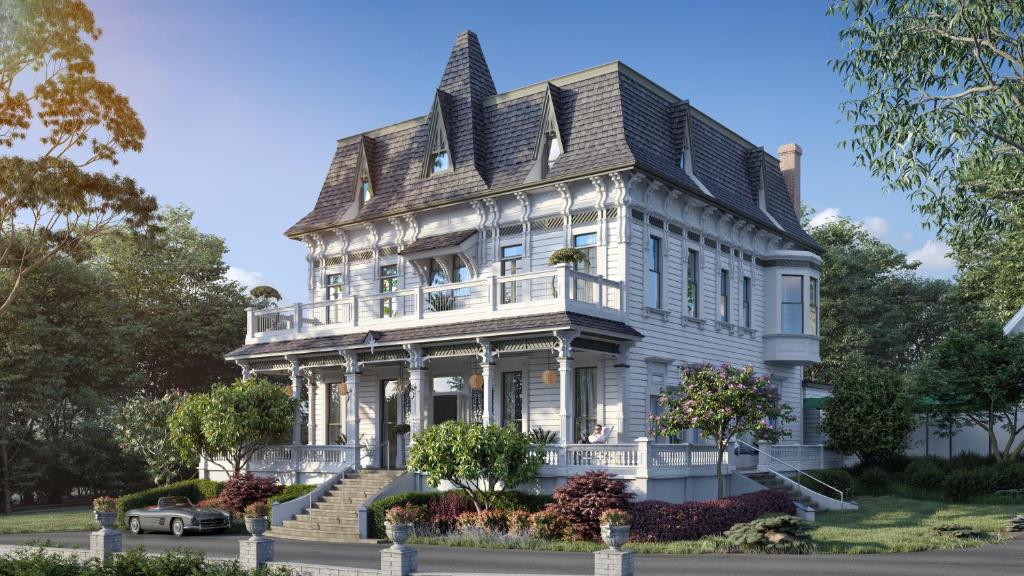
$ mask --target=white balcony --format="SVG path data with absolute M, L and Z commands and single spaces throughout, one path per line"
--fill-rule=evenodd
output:
M 574 270 L 562 265 L 541 271 L 508 276 L 491 276 L 460 283 L 418 287 L 381 294 L 353 295 L 343 299 L 248 311 L 247 326 L 247 344 L 319 336 L 358 333 L 373 329 L 402 328 L 566 311 L 620 321 L 623 316 L 621 283 Z
M 765 334 L 763 338 L 764 346 L 764 358 L 766 362 L 796 365 L 808 365 L 820 362 L 820 337 L 807 334 Z

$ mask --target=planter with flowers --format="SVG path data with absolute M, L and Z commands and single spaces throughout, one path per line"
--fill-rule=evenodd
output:
M 613 550 L 619 551 L 629 538 L 630 526 L 632 518 L 628 512 L 616 509 L 604 510 L 600 517 L 601 539 Z
M 244 511 L 244 518 L 246 529 L 252 536 L 249 540 L 260 540 L 270 525 L 268 519 L 269 508 L 265 502 L 257 502 L 248 505 Z
M 405 543 L 412 534 L 418 511 L 416 507 L 409 505 L 392 507 L 385 512 L 385 528 L 387 536 L 393 543 L 392 549 L 402 549 Z
M 93 500 L 93 510 L 97 521 L 100 525 L 103 531 L 109 531 L 114 529 L 117 519 L 117 498 L 103 496 L 105 497 L 99 497 Z

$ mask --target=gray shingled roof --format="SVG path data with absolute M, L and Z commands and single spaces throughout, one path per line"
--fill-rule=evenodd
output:
M 340 141 L 315 208 L 285 233 L 294 238 L 304 233 L 358 221 L 365 221 L 522 187 L 534 163 L 547 84 L 496 96 L 493 82 L 476 35 L 468 31 L 458 35 L 439 87 L 454 170 L 425 177 L 421 175 L 428 141 L 429 115 Z M 699 194 L 699 187 L 678 167 L 688 118 L 693 172 L 715 197 L 710 200 L 769 229 L 776 226 L 758 207 L 751 177 L 751 152 L 758 148 L 711 121 L 690 106 L 622 64 L 616 63 L 551 81 L 564 152 L 547 173 L 546 180 L 556 181 L 613 169 L 638 168 Z M 759 159 L 765 166 L 766 208 L 790 237 L 817 251 L 819 247 L 801 227 L 775 159 L 763 153 Z M 366 146 L 375 195 L 359 212 L 350 209 L 354 202 L 359 143 Z M 434 96 L 425 90 L 425 107 L 429 110 Z
M 557 312 L 545 314 L 428 326 L 393 330 L 373 331 L 375 344 L 382 345 L 473 335 L 507 334 L 512 335 L 519 331 L 523 332 L 563 328 L 579 329 L 581 333 L 615 334 L 628 339 L 640 339 L 643 335 L 625 323 L 571 312 Z M 260 355 L 307 351 L 328 350 L 364 346 L 366 332 L 347 335 L 316 337 L 246 345 L 224 355 L 230 360 Z
M 399 254 L 410 254 L 454 246 L 458 246 L 476 234 L 477 230 L 466 230 L 421 238 L 411 243 L 402 250 Z

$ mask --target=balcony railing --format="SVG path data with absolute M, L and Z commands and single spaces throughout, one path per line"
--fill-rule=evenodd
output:
M 353 295 L 343 299 L 248 311 L 248 337 L 253 340 L 304 333 L 334 333 L 399 322 L 404 326 L 410 323 L 434 323 L 442 319 L 454 321 L 516 315 L 569 310 L 616 319 L 622 316 L 622 283 L 602 277 L 588 274 L 561 265 L 546 270 L 509 276 L 487 277 L 459 283 L 419 287 L 372 295 Z
M 770 467 L 772 458 L 782 461 L 799 470 L 815 470 L 835 468 L 842 468 L 845 464 L 845 458 L 840 454 L 827 449 L 822 445 L 790 445 L 781 444 L 769 446 L 759 458 L 759 467 Z
M 640 439 L 634 444 L 575 444 L 564 446 L 553 445 L 545 447 L 545 462 L 541 472 L 541 476 L 569 476 L 589 470 L 603 470 L 618 475 L 646 478 L 680 477 L 698 475 L 714 475 L 717 461 L 717 448 L 713 445 L 687 444 L 658 444 L 645 439 Z M 729 454 L 725 454 L 723 469 L 728 470 L 730 465 Z

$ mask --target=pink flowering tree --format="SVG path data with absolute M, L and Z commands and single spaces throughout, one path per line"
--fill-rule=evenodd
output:
M 724 497 L 724 480 L 722 468 L 725 453 L 734 439 L 742 435 L 752 435 L 756 440 L 775 443 L 788 434 L 781 425 L 794 420 L 789 406 L 782 404 L 779 392 L 768 377 L 756 375 L 752 367 L 738 368 L 727 364 L 720 367 L 705 364 L 685 367 L 681 370 L 681 386 L 677 389 L 663 390 L 659 399 L 660 414 L 650 416 L 654 430 L 661 435 L 676 435 L 687 429 L 698 429 L 715 440 L 718 451 L 716 469 L 718 498 Z

